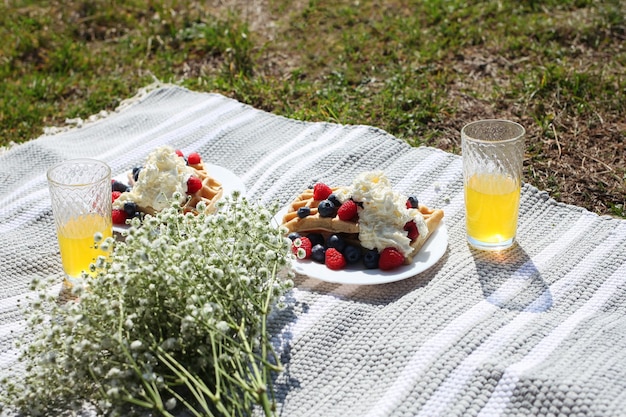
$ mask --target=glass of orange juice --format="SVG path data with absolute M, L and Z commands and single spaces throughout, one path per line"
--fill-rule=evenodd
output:
M 104 239 L 112 236 L 111 204 L 111 168 L 103 162 L 92 159 L 74 159 L 59 163 L 50 168 L 47 173 L 48 182 L 62 263 L 64 271 L 70 284 L 76 280 L 82 278 L 82 271 L 92 275 L 90 265 L 95 264 L 99 256 L 108 255 L 96 245 L 96 240 Z
M 476 248 L 486 250 L 500 250 L 508 248 L 513 245 L 516 236 L 521 186 L 525 129 L 519 124 L 511 121 L 494 119 L 476 121 L 466 125 L 461 129 L 464 188 L 466 215 L 466 229 L 468 242 Z

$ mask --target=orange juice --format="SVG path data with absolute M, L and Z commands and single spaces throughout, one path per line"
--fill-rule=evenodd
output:
M 102 255 L 106 256 L 107 253 L 99 249 L 95 249 L 94 235 L 98 232 L 102 233 L 103 239 L 112 236 L 112 226 L 110 218 L 105 218 L 98 214 L 93 213 L 73 218 L 64 224 L 58 231 L 58 238 L 63 267 L 67 275 L 71 277 L 80 277 L 82 271 L 89 272 L 89 268 L 90 264 L 95 262 L 98 256 Z
M 496 247 L 500 244 L 509 243 L 515 238 L 518 215 L 520 195 L 520 183 L 514 179 L 500 174 L 486 173 L 488 174 L 475 174 L 469 178 L 465 185 L 466 223 L 468 236 L 470 240 L 483 245 Z

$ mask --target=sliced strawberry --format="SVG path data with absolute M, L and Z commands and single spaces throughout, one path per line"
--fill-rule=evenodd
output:
M 407 231 L 407 235 L 411 242 L 414 242 L 419 236 L 419 232 L 416 224 L 414 220 L 411 220 L 404 225 L 404 230 Z

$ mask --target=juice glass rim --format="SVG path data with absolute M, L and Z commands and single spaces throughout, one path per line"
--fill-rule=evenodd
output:
M 111 175 L 111 169 L 109 165 L 100 160 L 92 158 L 78 158 L 61 161 L 55 164 L 48 169 L 46 175 L 48 182 L 59 187 L 85 187 L 94 185 L 104 180 Z M 71 182 L 63 181 L 62 178 L 54 178 L 54 172 L 62 166 L 70 164 L 79 164 L 81 163 L 95 165 L 105 169 L 103 173 L 99 178 L 90 181 L 80 182 Z
M 502 119 L 481 119 L 468 123 L 462 127 L 461 131 L 461 135 L 462 139 L 469 140 L 475 142 L 490 144 L 502 144 L 512 142 L 519 140 L 525 136 L 526 131 L 524 127 L 520 124 L 516 122 L 510 120 Z M 498 123 L 513 126 L 519 129 L 516 135 L 510 138 L 504 139 L 490 139 L 478 138 L 468 134 L 466 130 L 478 124 L 482 124 L 485 123 Z

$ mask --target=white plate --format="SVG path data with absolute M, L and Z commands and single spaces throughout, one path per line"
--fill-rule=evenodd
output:
M 210 173 L 211 176 L 221 183 L 224 191 L 223 194 L 225 196 L 229 195 L 238 190 L 243 196 L 246 191 L 243 181 L 231 171 L 223 167 L 216 165 L 204 163 L 205 170 Z M 112 178 L 119 181 L 128 184 L 128 178 L 127 173 L 119 175 Z M 128 228 L 126 225 L 113 225 L 113 231 L 120 232 Z
M 390 271 L 385 271 L 378 269 L 366 269 L 362 266 L 358 265 L 349 266 L 342 270 L 337 271 L 329 269 L 326 265 L 315 262 L 309 259 L 305 260 L 293 259 L 292 265 L 295 272 L 330 283 L 367 285 L 382 284 L 398 281 L 411 277 L 427 270 L 438 262 L 447 250 L 448 244 L 448 235 L 445 223 L 442 219 L 438 227 L 426 242 L 420 251 L 414 258 L 410 265 L 403 265 Z M 287 212 L 287 208 L 283 208 L 275 215 L 274 220 L 279 226 L 282 222 L 283 215 Z

